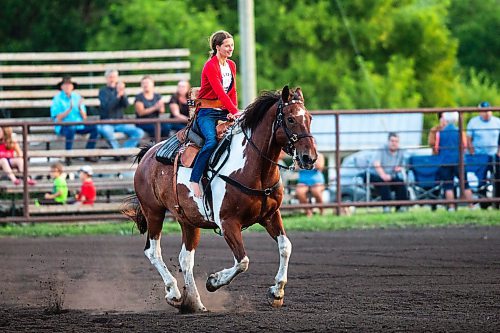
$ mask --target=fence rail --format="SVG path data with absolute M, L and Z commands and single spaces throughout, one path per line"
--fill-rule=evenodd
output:
M 342 207 L 352 206 L 357 207 L 402 206 L 438 204 L 483 203 L 500 203 L 500 198 L 485 198 L 470 200 L 459 198 L 452 200 L 437 199 L 432 200 L 383 201 L 342 202 L 341 164 L 340 136 L 341 132 L 339 119 L 342 115 L 357 114 L 378 114 L 433 113 L 459 111 L 459 132 L 463 133 L 463 114 L 469 112 L 478 112 L 478 108 L 469 107 L 467 108 L 434 108 L 412 109 L 382 109 L 319 111 L 312 111 L 312 115 L 334 115 L 334 122 L 330 125 L 335 135 L 334 164 L 336 195 L 331 202 L 323 204 L 289 204 L 281 206 L 283 210 L 310 208 L 333 208 L 339 216 Z M 29 209 L 30 200 L 29 195 L 28 175 L 30 170 L 28 157 L 36 155 L 41 156 L 55 155 L 50 153 L 46 154 L 42 152 L 31 154 L 29 150 L 29 133 L 31 127 L 54 126 L 53 122 L 46 121 L 42 122 L 11 119 L 0 120 L 0 126 L 11 126 L 22 127 L 23 157 L 24 161 L 23 178 L 23 216 L 13 216 L 0 219 L 0 223 L 15 222 L 28 222 L 49 221 L 60 222 L 64 221 L 103 220 L 118 220 L 125 218 L 117 213 L 107 214 L 74 215 L 54 216 L 31 216 Z M 156 131 L 155 140 L 160 141 L 161 123 L 180 123 L 171 119 L 122 119 L 124 120 L 86 121 L 85 124 L 133 124 L 154 123 Z M 459 182 L 460 192 L 463 196 L 465 187 L 464 170 L 464 143 L 461 134 L 459 138 L 460 144 L 457 148 L 459 152 Z M 496 106 L 488 108 L 481 108 L 480 111 L 500 111 Z M 74 125 L 82 123 L 64 123 L 68 125 Z

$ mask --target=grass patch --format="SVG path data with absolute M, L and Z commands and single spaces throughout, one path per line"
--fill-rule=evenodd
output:
M 339 217 L 332 215 L 331 211 L 322 216 L 316 215 L 311 218 L 296 214 L 284 217 L 284 223 L 286 231 L 328 231 L 360 229 L 391 228 L 406 228 L 463 226 L 467 225 L 484 226 L 500 226 L 500 213 L 496 210 L 482 210 L 470 211 L 466 209 L 462 209 L 456 212 L 448 212 L 442 209 L 434 212 L 424 209 L 415 209 L 410 212 L 387 214 L 357 211 L 356 215 Z M 45 237 L 91 235 L 125 235 L 140 234 L 132 222 L 104 222 L 102 223 L 56 223 L 9 224 L 0 226 L 0 236 L 25 237 Z M 164 233 L 180 233 L 180 226 L 174 222 L 164 222 Z M 266 231 L 261 226 L 255 225 L 247 230 L 261 232 Z M 205 232 L 212 233 L 212 231 L 208 230 Z

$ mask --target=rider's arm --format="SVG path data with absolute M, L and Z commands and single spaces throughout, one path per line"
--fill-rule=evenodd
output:
M 207 71 L 207 77 L 212 88 L 223 105 L 232 115 L 237 114 L 239 111 L 237 107 L 233 103 L 229 96 L 226 93 L 222 85 L 222 80 L 219 74 L 219 72 L 215 66 L 218 66 L 218 63 L 209 63 L 205 68 Z M 233 74 L 233 80 L 237 80 L 236 79 Z M 236 89 L 234 86 L 232 89 Z M 233 86 L 235 83 L 233 81 Z

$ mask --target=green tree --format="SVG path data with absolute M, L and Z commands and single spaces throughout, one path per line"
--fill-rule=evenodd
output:
M 479 71 L 483 71 L 486 75 L 490 75 L 497 83 L 500 79 L 500 68 L 498 58 L 500 51 L 500 39 L 498 36 L 500 32 L 500 4 L 498 0 L 483 0 L 479 1 L 461 0 L 452 0 L 448 24 L 449 28 L 455 37 L 459 40 L 458 59 L 461 65 L 467 67 L 472 67 Z
M 199 85 L 201 69 L 208 56 L 208 38 L 211 32 L 224 28 L 217 23 L 215 10 L 208 8 L 202 12 L 190 6 L 189 2 L 177 0 L 154 1 L 132 0 L 130 1 L 115 1 L 108 9 L 107 14 L 99 24 L 98 33 L 88 41 L 88 50 L 152 49 L 159 48 L 187 48 L 191 49 L 192 81 L 193 85 Z

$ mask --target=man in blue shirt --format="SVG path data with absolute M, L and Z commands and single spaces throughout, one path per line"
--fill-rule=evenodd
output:
M 480 154 L 495 155 L 497 151 L 497 143 L 500 132 L 500 119 L 492 115 L 492 111 L 480 111 L 479 115 L 470 119 L 467 126 L 468 147 L 471 154 Z M 488 102 L 483 102 L 478 106 L 481 108 L 487 108 L 491 106 Z
M 86 108 L 83 102 L 83 98 L 77 93 L 73 91 L 77 86 L 77 83 L 71 80 L 71 77 L 66 76 L 58 83 L 57 87 L 60 91 L 60 93 L 53 97 L 50 111 L 51 113 L 51 118 L 58 124 L 65 122 L 83 122 L 87 117 L 87 113 Z M 90 136 L 86 146 L 87 149 L 94 149 L 96 145 L 96 140 L 98 136 L 97 126 L 93 125 L 79 124 L 81 125 L 55 125 L 55 134 L 65 136 L 66 140 L 65 145 L 66 150 L 72 150 L 75 134 L 90 134 Z M 96 161 L 91 158 L 87 158 L 88 161 Z M 67 163 L 69 164 L 71 160 L 67 159 Z
M 124 111 L 129 105 L 127 96 L 125 93 L 125 84 L 118 81 L 118 71 L 113 69 L 105 71 L 105 74 L 107 85 L 99 90 L 100 110 L 100 116 L 101 120 L 110 119 L 123 119 L 124 115 Z M 122 147 L 128 148 L 135 147 L 139 144 L 140 140 L 144 135 L 144 131 L 133 124 L 105 124 L 99 126 L 99 132 L 109 143 L 113 149 L 120 148 L 120 145 L 114 136 L 114 132 L 120 132 L 125 134 L 129 138 L 124 143 Z

